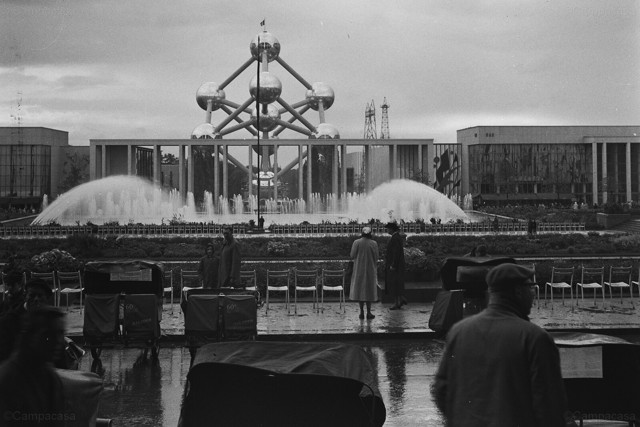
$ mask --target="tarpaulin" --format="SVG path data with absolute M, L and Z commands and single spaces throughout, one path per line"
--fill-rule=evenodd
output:
M 301 343 L 245 341 L 208 344 L 199 350 L 188 376 L 188 384 L 181 415 L 183 426 L 200 426 L 205 420 L 209 425 L 240 426 L 245 425 L 288 426 L 300 425 L 311 426 L 383 426 L 386 416 L 386 410 L 377 386 L 377 377 L 368 355 L 361 347 L 342 343 Z

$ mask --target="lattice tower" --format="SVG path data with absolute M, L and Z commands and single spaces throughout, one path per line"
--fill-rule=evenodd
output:
M 380 139 L 390 139 L 388 112 L 389 104 L 387 103 L 386 96 L 383 101 L 383 103 L 381 107 L 382 113 L 381 130 Z
M 371 103 L 366 105 L 365 112 L 364 139 L 377 139 L 376 122 L 376 117 L 374 101 L 372 99 Z

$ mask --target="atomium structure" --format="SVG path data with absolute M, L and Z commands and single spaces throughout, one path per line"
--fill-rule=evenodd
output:
M 287 129 L 312 139 L 339 139 L 340 135 L 335 126 L 325 122 L 325 113 L 333 104 L 335 97 L 333 89 L 325 83 L 321 82 L 310 83 L 285 62 L 280 55 L 281 45 L 277 38 L 265 29 L 253 38 L 250 44 L 250 58 L 221 83 L 207 82 L 201 85 L 196 92 L 196 102 L 206 113 L 205 122 L 193 129 L 191 139 L 221 139 L 234 132 L 245 130 L 259 140 L 278 139 L 280 134 Z M 290 104 L 282 98 L 282 84 L 279 78 L 269 70 L 269 64 L 276 61 L 284 70 L 292 75 L 304 88 L 304 99 Z M 249 96 L 242 104 L 226 99 L 225 88 L 255 62 L 259 63 L 257 69 L 249 83 Z M 270 159 L 273 154 L 273 145 L 264 145 L 258 150 L 257 146 L 253 147 L 261 159 L 259 163 L 259 177 L 274 176 Z M 310 110 L 318 113 L 318 124 L 314 125 L 302 115 Z M 227 116 L 218 123 L 212 123 L 212 114 L 215 110 L 225 112 Z

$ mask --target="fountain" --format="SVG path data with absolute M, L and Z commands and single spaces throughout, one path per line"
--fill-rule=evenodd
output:
M 238 223 L 256 219 L 257 199 L 252 194 L 246 202 L 239 194 L 226 201 L 221 196 L 215 204 L 211 192 L 205 192 L 202 207 L 197 209 L 192 192 L 187 194 L 185 205 L 177 191 L 165 192 L 143 178 L 132 176 L 112 176 L 80 185 L 63 194 L 45 208 L 31 225 L 55 223 L 62 225 L 84 224 L 90 222 L 98 225 L 110 222 L 126 223 L 159 224 L 173 219 L 188 222 Z M 261 212 L 267 223 L 296 224 L 306 221 L 313 223 L 327 222 L 367 222 L 371 219 L 405 221 L 440 219 L 443 223 L 460 220 L 470 221 L 465 212 L 445 196 L 434 189 L 418 182 L 409 180 L 393 180 L 377 187 L 368 195 L 350 193 L 341 198 L 330 195 L 324 197 L 314 193 L 309 201 L 296 199 L 266 200 Z

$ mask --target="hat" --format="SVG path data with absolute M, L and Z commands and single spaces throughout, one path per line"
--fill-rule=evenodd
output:
M 486 280 L 490 291 L 499 291 L 530 283 L 533 284 L 534 271 L 531 269 L 524 266 L 511 263 L 504 263 L 493 268 L 487 273 Z
M 395 231 L 399 230 L 399 227 L 397 223 L 395 222 L 388 222 L 385 226 L 386 229 L 390 229 Z
M 28 280 L 25 285 L 25 289 L 27 289 L 31 287 L 38 287 L 45 291 L 47 297 L 51 296 L 53 292 L 49 285 L 44 280 L 37 278 L 36 278 Z

